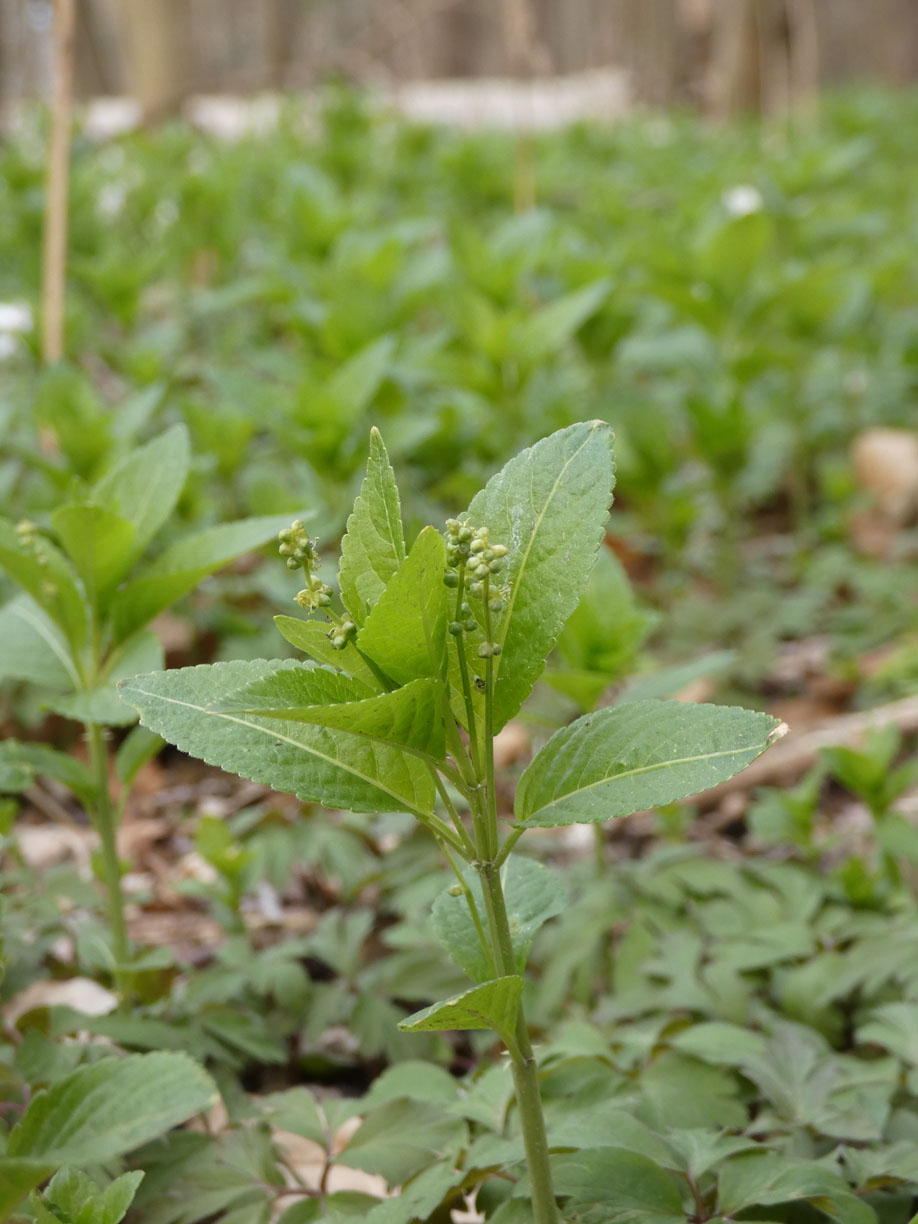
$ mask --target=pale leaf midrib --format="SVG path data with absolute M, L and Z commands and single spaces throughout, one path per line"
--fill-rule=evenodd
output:
M 311 755 L 365 782 L 402 803 L 406 803 L 406 798 L 386 785 L 381 779 L 376 779 L 351 766 L 333 758 L 282 733 L 235 716 L 215 711 L 207 707 L 138 688 L 134 692 L 171 704 L 240 725 L 249 730 L 256 731 L 274 740 L 280 740 L 299 750 Z M 419 809 L 410 806 L 409 810 L 426 818 L 428 813 L 421 813 Z
M 547 511 L 557 492 L 562 479 L 569 467 L 593 438 L 600 426 L 594 424 L 579 447 L 568 459 L 557 476 L 534 523 L 518 569 L 513 578 L 506 614 L 502 619 L 498 639 L 502 647 L 505 643 L 512 620 L 517 597 L 528 565 L 531 552 Z M 494 683 L 499 679 L 501 660 L 505 657 L 502 653 L 495 660 Z M 530 487 L 532 480 L 532 471 L 530 471 Z
M 539 813 L 555 805 L 586 793 L 603 785 L 645 774 L 680 766 L 693 764 L 750 751 L 752 747 L 735 747 L 714 752 L 679 758 L 672 758 L 649 765 L 637 767 L 618 773 L 605 776 L 593 782 L 556 796 L 533 811 L 524 818 L 527 822 Z

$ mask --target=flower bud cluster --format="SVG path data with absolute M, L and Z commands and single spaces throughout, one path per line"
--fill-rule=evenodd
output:
M 338 650 L 344 649 L 348 643 L 356 637 L 357 629 L 356 623 L 349 619 L 343 620 L 330 631 L 328 635 L 330 641 L 333 647 Z
M 331 588 L 315 576 L 320 561 L 317 549 L 317 540 L 312 540 L 305 531 L 301 520 L 295 520 L 290 527 L 279 531 L 279 552 L 290 570 L 303 569 L 306 577 L 306 587 L 297 593 L 294 601 L 301 607 L 310 611 L 329 606 L 331 599 Z
M 491 590 L 491 579 L 501 572 L 508 549 L 505 545 L 490 543 L 488 527 L 474 529 L 465 521 L 450 518 L 447 522 L 447 561 L 450 568 L 445 580 L 447 586 L 458 586 L 458 579 L 452 572 L 462 565 L 467 567 L 469 593 L 477 597 L 484 597 L 487 586 L 490 611 L 499 612 L 502 607 L 502 597 L 498 589 Z

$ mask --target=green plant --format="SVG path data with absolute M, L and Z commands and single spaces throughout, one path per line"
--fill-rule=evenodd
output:
M 56 1173 L 41 1200 L 32 1203 L 42 1224 L 58 1219 L 63 1224 L 117 1224 L 129 1205 L 142 1175 L 131 1173 L 111 1184 L 101 1195 L 89 1179 L 64 1166 L 92 1166 L 106 1162 L 154 1138 L 214 1104 L 217 1090 L 210 1077 L 184 1054 L 160 1053 L 103 1059 L 78 1068 L 34 1096 L 17 1125 L 10 1132 L 0 1164 L 0 1221 L 6 1221 L 30 1190 Z
M 107 728 L 134 724 L 137 715 L 118 696 L 117 681 L 142 667 L 161 666 L 164 653 L 149 623 L 214 571 L 267 539 L 279 529 L 276 518 L 255 518 L 219 525 L 175 540 L 150 561 L 147 554 L 155 538 L 167 524 L 185 485 L 190 466 L 189 438 L 185 426 L 176 426 L 143 446 L 135 448 L 90 486 L 74 478 L 71 497 L 52 512 L 46 530 L 31 521 L 0 520 L 0 566 L 23 592 L 0 609 L 0 662 L 5 680 L 25 682 L 38 692 L 47 708 L 85 725 L 89 748 L 89 765 L 50 747 L 7 739 L 0 747 L 0 789 L 13 792 L 27 788 L 36 774 L 52 777 L 66 785 L 87 807 L 101 841 L 102 874 L 107 888 L 115 976 L 126 973 L 130 952 L 121 894 L 116 832 L 128 789 L 139 769 L 161 746 L 159 738 L 137 727 L 122 741 L 115 759 L 115 769 L 123 790 L 116 804 L 110 791 Z
M 281 534 L 281 552 L 291 569 L 302 568 L 306 582 L 296 601 L 328 621 L 277 618 L 284 636 L 310 656 L 310 663 L 255 661 L 204 666 L 124 680 L 120 691 L 149 729 L 210 762 L 327 805 L 366 811 L 407 810 L 435 835 L 458 880 L 434 905 L 434 927 L 449 953 L 473 981 L 472 988 L 403 1020 L 405 1031 L 492 1029 L 509 1052 L 526 1154 L 533 1216 L 537 1224 L 552 1224 L 558 1217 L 535 1058 L 522 1006 L 523 970 L 534 933 L 565 904 L 558 883 L 545 867 L 511 853 L 528 828 L 603 821 L 684 796 L 731 776 L 763 751 L 778 730 L 776 719 L 739 709 L 640 700 L 586 716 L 553 736 L 526 769 L 516 791 L 513 829 L 502 837 L 495 777 L 493 738 L 524 702 L 586 585 L 603 537 L 613 482 L 611 429 L 600 421 L 567 427 L 515 457 L 473 500 L 466 514 L 447 522 L 446 538 L 427 526 L 406 551 L 397 486 L 380 436 L 372 433 L 368 471 L 343 539 L 339 575 L 341 611 L 331 587 L 319 578 L 317 549 L 299 522 Z

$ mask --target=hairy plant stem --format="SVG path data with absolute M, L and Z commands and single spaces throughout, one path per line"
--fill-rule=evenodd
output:
M 475 865 L 481 883 L 492 947 L 493 962 L 503 976 L 515 976 L 518 972 L 497 858 L 499 850 L 493 745 L 493 658 L 489 656 L 486 664 L 484 757 L 486 770 L 482 787 L 474 794 L 472 807 L 478 853 Z M 534 1224 L 558 1224 L 558 1213 L 552 1182 L 547 1136 L 539 1088 L 537 1065 L 529 1038 L 523 1007 L 520 1001 L 515 1032 L 506 1042 L 511 1064 L 531 1186 L 531 1202 Z M 484 625 L 486 640 L 492 642 L 490 613 L 488 607 L 489 586 L 486 582 L 484 592 Z M 460 640 L 458 653 L 461 659 L 464 651 Z M 462 673 L 465 684 L 467 669 Z
M 118 966 L 125 966 L 131 956 L 126 925 L 121 887 L 121 872 L 116 843 L 116 819 L 110 796 L 108 772 L 108 757 L 103 728 L 98 724 L 92 723 L 87 726 L 91 764 L 96 784 L 93 822 L 100 836 L 103 867 L 115 961 Z M 124 980 L 124 971 L 115 970 L 115 978 L 122 990 Z
M 547 1138 L 539 1087 L 537 1065 L 529 1038 L 522 1002 L 519 1007 L 514 1043 L 508 1045 L 531 1186 L 531 1202 L 534 1224 L 558 1224 L 558 1214 L 552 1181 Z M 477 867 L 482 886 L 495 959 L 503 975 L 509 976 L 517 973 L 508 918 L 500 878 L 500 872 L 493 862 L 481 862 Z

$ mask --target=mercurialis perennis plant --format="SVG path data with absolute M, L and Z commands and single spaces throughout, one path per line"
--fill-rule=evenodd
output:
M 535 931 L 564 904 L 563 890 L 547 866 L 513 852 L 529 828 L 604 821 L 687 796 L 732 776 L 762 752 L 779 729 L 774 718 L 741 709 L 643 700 L 602 709 L 560 730 L 539 751 L 518 782 L 512 819 L 499 820 L 494 758 L 494 736 L 520 709 L 586 586 L 604 537 L 614 481 L 612 430 L 597 420 L 561 430 L 514 457 L 444 530 L 427 526 L 407 548 L 395 478 L 380 436 L 372 432 L 367 473 L 343 537 L 337 594 L 317 578 L 318 549 L 298 521 L 281 534 L 280 550 L 289 568 L 303 571 L 307 583 L 295 599 L 311 618 L 277 617 L 278 628 L 308 659 L 239 661 L 158 673 L 126 680 L 120 690 L 150 730 L 211 763 L 326 806 L 366 812 L 409 811 L 437 838 L 457 880 L 435 903 L 432 923 L 446 950 L 471 979 L 470 989 L 403 1020 L 405 1031 L 491 1029 L 500 1037 L 512 1067 L 526 1164 L 495 1162 L 495 1175 L 513 1180 L 537 1224 L 553 1224 L 560 1216 L 552 1179 L 552 1145 L 543 1120 L 538 1070 L 522 1004 L 524 966 Z

